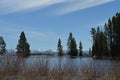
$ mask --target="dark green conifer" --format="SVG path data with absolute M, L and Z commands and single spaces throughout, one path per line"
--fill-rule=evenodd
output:
M 79 56 L 82 56 L 83 52 L 83 48 L 82 43 L 80 40 L 79 47 Z
M 16 52 L 18 56 L 27 57 L 30 55 L 30 47 L 29 43 L 28 43 L 26 38 L 24 32 L 21 32 L 20 39 L 18 40 L 18 44 L 16 50 L 17 48 L 17 52 Z
M 69 36 L 67 44 L 68 49 L 68 53 L 71 57 L 74 56 L 78 56 L 78 53 L 76 41 L 74 37 L 73 38 L 72 33 L 70 33 Z
M 58 51 L 58 56 L 62 56 L 63 55 L 63 51 L 61 41 L 61 39 L 59 37 L 57 49 Z
M 6 50 L 6 44 L 2 36 L 0 36 L 0 54 L 5 54 Z

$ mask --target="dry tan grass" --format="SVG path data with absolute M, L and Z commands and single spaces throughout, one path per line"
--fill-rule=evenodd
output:
M 80 65 L 82 65 L 79 69 L 78 66 L 70 60 L 66 60 L 65 64 L 64 65 L 60 64 L 58 64 L 54 65 L 51 69 L 49 66 L 50 65 L 49 60 L 46 59 L 46 60 L 41 59 L 32 64 L 29 64 L 29 66 L 24 63 L 24 59 L 12 56 L 5 56 L 2 58 L 6 59 L 2 62 L 1 61 L 0 70 L 0 80 L 119 80 L 120 78 L 120 69 L 116 70 L 117 69 L 112 69 L 112 70 L 106 73 L 100 73 L 100 72 L 96 70 L 96 66 L 92 62 L 88 63 L 80 63 Z

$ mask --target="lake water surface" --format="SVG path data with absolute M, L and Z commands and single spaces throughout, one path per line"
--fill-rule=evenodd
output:
M 49 67 L 53 68 L 55 65 L 62 66 L 67 65 L 68 66 L 72 66 L 74 63 L 74 66 L 77 66 L 79 68 L 84 67 L 86 64 L 87 67 L 91 67 L 95 70 L 99 72 L 108 72 L 112 70 L 120 70 L 120 61 L 118 60 L 103 59 L 99 59 L 87 58 L 78 58 L 80 57 L 76 58 L 70 58 L 65 56 L 63 57 L 49 57 L 45 58 L 44 56 L 43 58 L 36 56 L 38 57 L 30 57 L 26 59 L 26 63 L 28 64 L 32 64 L 38 61 L 48 61 L 49 65 Z

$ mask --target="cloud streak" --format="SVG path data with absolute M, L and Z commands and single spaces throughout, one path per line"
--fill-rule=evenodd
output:
M 63 15 L 61 14 L 64 14 L 69 13 L 80 10 L 92 7 L 106 3 L 111 2 L 116 0 L 11 0 L 13 1 L 9 0 L 0 0 L 0 14 L 6 14 L 13 13 L 17 12 L 30 11 L 41 9 L 51 6 L 56 5 L 54 4 L 58 4 L 60 7 L 59 9 L 58 7 L 57 14 Z M 64 7 L 63 5 L 64 3 Z
M 24 11 L 29 11 L 33 10 L 40 9 L 47 7 L 54 4 L 65 2 L 65 0 L 11 0 L 13 1 L 9 0 L 0 0 L 0 14 L 5 14 L 17 12 Z
M 60 15 L 69 13 L 74 12 L 80 10 L 81 10 L 89 8 L 100 5 L 110 2 L 114 1 L 116 0 L 83 0 L 85 1 L 81 0 L 74 0 L 74 1 L 70 3 L 65 7 L 63 8 L 65 9 L 62 8 L 59 10 L 57 14 L 59 14 Z

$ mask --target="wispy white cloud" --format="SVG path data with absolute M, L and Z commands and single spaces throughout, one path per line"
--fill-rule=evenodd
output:
M 68 5 L 63 8 L 65 9 L 61 8 L 58 12 L 57 10 L 57 14 L 59 14 L 60 15 L 69 13 L 74 12 L 80 10 L 81 10 L 92 7 L 104 4 L 109 2 L 116 1 L 114 0 L 74 0 L 74 1 L 69 3 Z
M 17 12 L 24 11 L 30 11 L 39 9 L 43 9 L 43 8 L 51 6 L 57 4 L 59 4 L 60 8 L 59 9 L 58 7 L 57 14 L 64 14 L 80 10 L 95 6 L 110 2 L 114 1 L 116 0 L 11 0 L 13 1 L 9 0 L 0 0 L 0 14 L 5 14 Z M 64 6 L 60 4 L 58 3 L 63 3 L 64 5 Z
M 0 0 L 0 14 L 5 14 L 17 12 L 22 11 L 26 11 L 35 10 L 41 8 L 39 9 L 46 7 L 47 7 L 54 4 L 65 2 L 67 0 L 11 0 L 13 1 L 9 0 Z

